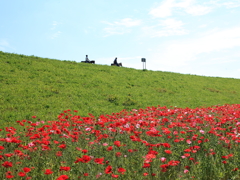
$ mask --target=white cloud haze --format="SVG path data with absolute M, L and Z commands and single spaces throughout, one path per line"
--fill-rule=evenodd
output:
M 165 0 L 157 7 L 152 9 L 149 13 L 150 14 L 154 17 L 157 18 L 163 18 L 167 17 L 172 16 L 174 11 L 177 10 L 181 10 L 189 14 L 196 16 L 208 14 L 212 9 L 211 7 L 198 4 L 197 4 L 195 0 L 183 0 L 179 1 L 175 0 Z

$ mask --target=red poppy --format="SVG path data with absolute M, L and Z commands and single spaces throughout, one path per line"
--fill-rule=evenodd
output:
M 147 176 L 148 175 L 147 171 L 146 173 L 143 173 L 143 176 Z
M 84 154 L 88 152 L 88 150 L 84 149 L 82 151 Z
M 56 151 L 56 156 L 62 156 L 62 151 L 58 151 L 57 153 Z
M 44 174 L 48 175 L 53 173 L 54 172 L 50 169 L 46 169 L 44 173 Z
M 8 178 L 9 179 L 15 177 L 13 176 L 11 171 L 8 171 L 4 174 L 6 174 L 6 178 Z
M 113 146 L 109 146 L 107 149 L 107 151 L 109 151 L 113 150 Z
M 2 165 L 3 166 L 6 168 L 12 167 L 12 162 L 5 161 Z
M 62 144 L 57 147 L 64 149 L 66 148 L 66 144 Z
M 31 171 L 31 169 L 27 167 L 24 167 L 23 169 L 24 173 L 25 171 L 26 173 Z
M 132 153 L 134 151 L 131 149 L 129 149 L 128 152 Z
M 120 176 L 118 175 L 112 174 L 111 176 L 114 178 L 118 178 Z
M 145 168 L 149 168 L 151 166 L 150 163 L 143 163 L 145 164 L 141 167 Z
M 159 166 L 162 168 L 168 168 L 169 165 L 168 164 L 164 164 Z
M 172 154 L 172 151 L 170 150 L 165 150 L 165 153 L 170 154 Z
M 69 167 L 62 167 L 61 165 L 60 170 L 61 171 L 70 171 L 72 169 Z
M 112 166 L 108 165 L 105 170 L 105 173 L 108 174 L 112 173 Z
M 117 152 L 114 154 L 118 157 L 119 157 L 123 154 L 121 152 Z
M 55 180 L 64 180 L 69 179 L 69 176 L 67 175 L 61 175 Z
M 23 172 L 19 172 L 18 175 L 21 177 L 23 177 L 27 174 Z
M 115 141 L 114 144 L 115 146 L 120 147 L 121 146 L 121 142 L 119 141 Z
M 88 163 L 91 159 L 90 156 L 84 155 L 83 154 L 82 158 L 76 158 L 78 159 L 74 162 L 76 163 L 80 162 L 84 163 Z
M 104 161 L 104 157 L 100 158 L 96 158 L 94 161 L 95 163 L 100 164 L 105 164 L 103 163 Z
M 117 169 L 118 172 L 123 174 L 127 171 L 125 169 L 120 167 L 120 168 Z
M 163 146 L 167 148 L 170 148 L 171 147 L 169 143 L 162 143 Z
M 168 165 L 175 166 L 177 166 L 180 162 L 181 161 L 171 160 L 168 162 Z

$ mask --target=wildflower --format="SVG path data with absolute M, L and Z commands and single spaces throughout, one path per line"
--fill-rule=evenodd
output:
M 14 178 L 14 177 L 11 173 L 13 172 L 9 171 L 8 171 L 4 174 L 6 174 L 6 178 L 9 179 Z
M 115 156 L 116 155 L 118 157 L 120 157 L 122 155 L 121 152 L 116 152 Z
M 13 153 L 12 153 L 3 154 L 7 157 L 10 157 L 14 155 Z
M 172 154 L 172 151 L 170 150 L 165 150 L 165 153 L 170 154 Z
M 31 169 L 27 167 L 25 167 L 24 166 L 23 171 L 27 173 L 31 171 Z
M 186 169 L 185 168 L 184 173 L 188 173 L 189 171 L 190 170 Z
M 113 148 L 113 146 L 109 146 L 107 149 L 107 151 L 111 151 Z
M 189 153 L 185 153 L 184 156 L 189 157 L 191 155 Z
M 12 162 L 6 161 L 1 165 L 4 166 L 6 168 L 12 167 Z
M 44 174 L 48 175 L 53 173 L 54 172 L 50 169 L 46 169 L 44 173 Z
M 180 162 L 181 161 L 172 160 L 168 162 L 168 165 L 175 166 L 177 166 Z
M 81 148 L 77 147 L 75 148 L 79 151 L 83 150 Z
M 114 178 L 118 178 L 120 176 L 118 175 L 112 174 L 111 176 Z
M 112 173 L 112 166 L 108 165 L 105 170 L 105 173 L 108 174 Z
M 185 149 L 184 152 L 191 152 L 191 149 Z
M 103 163 L 104 161 L 104 157 L 100 158 L 96 158 L 94 161 L 95 163 L 100 164 L 105 164 Z
M 70 171 L 72 169 L 69 167 L 62 167 L 61 165 L 60 170 L 61 171 Z
M 146 172 L 142 174 L 144 175 L 142 176 L 147 176 L 149 174 Z
M 240 168 L 235 168 L 231 171 L 236 171 Z
M 230 157 L 226 156 L 222 156 L 222 158 L 228 159 Z
M 233 157 L 234 155 L 233 154 L 229 154 L 228 157 Z
M 69 176 L 67 175 L 61 175 L 55 180 L 65 180 L 69 179 Z
M 103 173 L 98 173 L 96 176 L 96 178 L 100 178 L 102 174 Z
M 125 169 L 120 167 L 120 168 L 117 169 L 118 172 L 122 174 L 123 174 L 127 171 Z
M 20 172 L 19 171 L 18 176 L 23 177 L 27 174 L 23 172 Z
M 78 158 L 75 162 L 76 163 L 80 162 L 84 163 L 88 163 L 91 159 L 90 156 L 84 155 L 83 154 L 82 158 Z
M 170 148 L 171 147 L 169 143 L 162 143 L 162 145 L 166 148 Z
M 53 141 L 55 144 L 59 144 L 59 142 L 55 140 Z
M 169 165 L 168 164 L 164 164 L 159 166 L 164 169 L 164 168 L 168 168 Z
M 145 168 L 149 168 L 151 166 L 150 163 L 143 163 L 145 164 L 141 167 Z
M 85 155 L 88 151 L 89 150 L 84 149 L 82 151 Z
M 205 133 L 204 130 L 199 130 L 200 133 L 203 134 Z
M 64 149 L 66 148 L 66 144 L 62 144 L 57 147 Z
M 186 140 L 187 144 L 191 144 L 192 143 L 191 140 L 188 139 Z
M 163 163 L 164 161 L 165 163 L 166 159 L 165 157 L 161 157 L 160 159 Z
M 62 156 L 62 151 L 57 151 L 56 154 L 56 156 Z
M 115 141 L 114 144 L 115 146 L 120 147 L 121 146 L 120 141 Z
M 128 149 L 128 152 L 132 153 L 134 151 L 132 149 Z

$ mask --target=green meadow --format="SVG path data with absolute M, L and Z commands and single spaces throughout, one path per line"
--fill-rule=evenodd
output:
M 135 109 L 144 108 L 148 106 L 175 106 L 185 108 L 205 107 L 215 105 L 232 104 L 236 104 L 240 102 L 240 79 L 229 78 L 209 77 L 168 72 L 146 70 L 146 71 L 123 67 L 115 67 L 107 65 L 88 64 L 67 60 L 62 61 L 53 59 L 44 58 L 7 53 L 0 51 L 0 119 L 1 127 L 8 123 L 15 122 L 16 120 L 29 119 L 33 116 L 37 116 L 37 119 L 46 120 L 55 120 L 58 114 L 67 109 L 78 110 L 81 116 L 88 116 L 89 113 L 98 116 L 101 114 L 110 114 L 114 112 L 118 112 L 124 109 L 128 110 Z M 99 63 L 96 59 L 96 63 Z

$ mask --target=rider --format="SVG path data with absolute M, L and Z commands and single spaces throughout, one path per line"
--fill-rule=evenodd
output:
M 117 63 L 117 57 L 116 57 L 113 64 L 117 66 L 119 66 L 119 63 Z
M 90 62 L 88 58 L 88 55 L 86 55 L 85 61 L 88 62 Z

